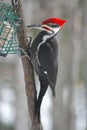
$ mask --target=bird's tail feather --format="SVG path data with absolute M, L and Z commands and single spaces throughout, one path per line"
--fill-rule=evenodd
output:
M 40 91 L 37 102 L 36 103 L 36 108 L 35 112 L 38 117 L 38 118 L 40 122 L 40 109 L 43 98 L 46 92 L 48 87 L 48 83 L 47 80 L 42 77 L 39 77 L 40 85 Z

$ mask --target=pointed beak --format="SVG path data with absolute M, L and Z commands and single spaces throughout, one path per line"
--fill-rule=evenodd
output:
M 38 25 L 29 25 L 26 27 L 30 28 L 34 28 L 42 30 L 48 31 L 48 32 L 52 30 L 45 24 L 40 24 Z
M 39 25 L 29 25 L 26 27 L 30 28 L 33 28 L 42 29 L 42 27 L 39 23 Z

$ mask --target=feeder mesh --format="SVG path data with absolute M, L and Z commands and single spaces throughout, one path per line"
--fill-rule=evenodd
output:
M 18 29 L 18 26 L 16 22 L 19 17 L 17 16 L 14 10 L 11 6 L 4 3 L 1 3 L 0 1 L 0 56 L 6 56 L 8 54 L 20 54 L 19 44 L 18 43 L 16 34 Z

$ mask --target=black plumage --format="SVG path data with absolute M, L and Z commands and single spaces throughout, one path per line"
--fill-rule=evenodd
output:
M 31 59 L 33 67 L 37 73 L 39 77 L 40 85 L 40 90 L 37 102 L 36 103 L 36 113 L 38 114 L 38 118 L 40 118 L 40 108 L 43 97 L 45 94 L 49 84 L 50 88 L 51 87 L 53 94 L 54 96 L 55 94 L 55 88 L 57 76 L 58 66 L 58 45 L 56 39 L 47 32 L 45 31 L 40 32 L 39 34 L 33 42 L 31 46 L 31 53 L 30 51 Z

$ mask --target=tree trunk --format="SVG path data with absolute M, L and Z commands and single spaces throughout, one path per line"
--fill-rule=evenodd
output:
M 26 88 L 26 92 L 28 104 L 29 112 L 32 124 L 32 126 L 33 130 L 42 130 L 41 124 L 38 119 L 36 115 L 35 117 L 35 106 L 36 96 L 37 98 L 36 94 L 36 90 L 34 78 L 34 73 L 33 68 L 31 62 L 27 57 L 23 57 L 22 60 L 23 67 L 24 73 L 25 82 Z M 25 28 L 24 20 L 23 16 L 23 12 L 21 2 L 22 1 L 18 0 L 17 6 L 14 2 L 16 0 L 11 0 L 12 2 L 12 4 L 14 8 L 16 11 L 16 12 L 21 19 L 22 21 L 22 23 L 19 30 L 17 34 L 20 46 L 22 48 L 26 51 L 27 47 L 26 49 L 26 40 L 27 38 Z

